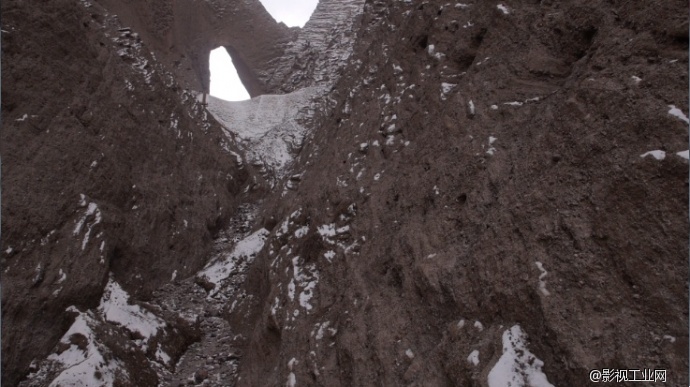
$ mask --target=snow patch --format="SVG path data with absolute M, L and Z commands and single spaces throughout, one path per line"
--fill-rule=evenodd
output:
M 325 322 L 315 324 L 315 328 L 312 331 L 311 336 L 318 340 L 322 340 L 326 332 L 330 333 L 330 337 L 334 337 L 338 330 L 335 328 L 329 328 L 330 324 L 330 320 Z
M 291 372 L 289 373 L 288 378 L 286 385 L 289 387 L 293 387 L 296 386 L 296 377 L 293 371 L 294 370 L 294 366 L 299 362 L 293 357 L 287 364 L 288 368 Z
M 666 155 L 665 151 L 659 150 L 654 150 L 645 153 L 640 156 L 641 157 L 643 158 L 647 156 L 651 156 L 655 158 L 657 160 L 664 160 L 666 156 Z
M 286 385 L 288 386 L 286 387 L 295 387 L 296 385 L 296 377 L 294 373 L 292 372 L 291 371 L 288 375 L 287 381 Z
M 335 224 L 327 224 L 325 225 L 319 226 L 317 229 L 319 233 L 324 239 L 335 236 L 336 234 L 335 228 Z
M 319 279 L 319 274 L 314 263 L 306 265 L 304 269 L 301 266 L 300 258 L 295 256 L 292 260 L 293 268 L 293 277 L 289 285 L 290 299 L 293 300 L 298 286 L 301 290 L 298 297 L 299 305 L 307 311 L 311 311 L 313 307 L 310 302 L 314 295 L 314 291 Z
M 489 387 L 504 387 L 508 386 L 519 387 L 555 387 L 549 383 L 546 376 L 542 371 L 543 362 L 530 352 L 527 348 L 527 337 L 518 324 L 511 328 L 503 333 L 502 339 L 503 343 L 503 354 L 488 374 L 488 383 Z
M 676 339 L 675 337 L 669 335 L 665 335 L 664 334 L 663 339 L 667 340 L 671 343 L 675 343 Z
M 684 150 L 686 151 L 677 152 L 676 155 L 685 159 L 688 160 L 690 155 L 690 151 L 688 150 Z
M 446 94 L 447 94 L 453 90 L 457 85 L 458 84 L 447 83 L 443 82 L 445 83 L 441 83 L 441 100 L 446 100 L 447 98 Z
M 50 383 L 49 387 L 68 386 L 86 387 L 91 386 L 112 386 L 115 380 L 115 375 L 120 372 L 127 377 L 126 372 L 119 361 L 113 359 L 104 346 L 98 343 L 92 327 L 96 322 L 91 312 L 85 313 L 80 312 L 70 328 L 61 338 L 60 343 L 70 347 L 60 353 L 55 353 L 48 356 L 48 360 L 59 366 L 62 370 L 58 376 Z M 79 339 L 79 344 L 73 344 L 73 339 Z M 69 307 L 68 311 L 78 311 L 73 307 Z M 96 378 L 96 372 L 100 373 L 100 378 Z
M 295 292 L 295 284 L 294 279 L 291 279 L 290 283 L 288 285 L 288 296 L 292 302 L 293 300 L 294 302 Z
M 498 139 L 490 135 L 488 142 L 489 146 L 489 148 L 486 152 L 487 154 L 492 156 L 496 152 L 496 148 L 491 145 Z
M 67 277 L 65 273 L 64 273 L 62 269 L 59 269 L 59 277 L 56 283 L 59 284 L 65 281 Z
M 105 320 L 121 325 L 131 332 L 137 332 L 143 336 L 143 344 L 146 344 L 150 338 L 158 333 L 158 331 L 166 326 L 164 321 L 145 309 L 138 305 L 129 303 L 130 296 L 126 292 L 113 278 L 110 278 L 108 283 L 105 288 L 98 310 Z
M 332 224 L 326 224 L 318 227 L 317 230 L 319 234 L 320 234 L 324 241 L 330 244 L 336 243 L 330 238 L 337 236 L 336 235 L 345 233 L 349 231 L 350 229 L 348 225 L 338 228 L 337 229 L 335 224 L 331 223 Z
M 159 346 L 157 350 L 155 355 L 156 355 L 157 360 L 165 365 L 169 365 L 171 360 L 171 357 Z
M 675 105 L 668 105 L 669 109 L 668 114 L 674 116 L 687 123 L 690 123 L 689 119 L 688 118 L 679 108 L 675 107 Z
M 501 11 L 506 15 L 510 13 L 510 10 L 503 4 L 499 4 L 498 3 L 497 8 Z
M 542 262 L 536 261 L 535 263 L 537 267 L 540 271 L 541 272 L 539 276 L 539 288 L 542 294 L 546 296 L 550 296 L 550 292 L 546 289 L 546 281 L 543 279 L 547 276 L 548 272 L 544 269 Z
M 82 217 L 78 220 L 73 231 L 73 235 L 75 236 L 79 235 L 82 231 L 85 224 L 86 224 L 87 230 L 82 241 L 81 247 L 83 251 L 88 243 L 92 229 L 101 222 L 102 216 L 100 211 L 95 203 L 89 203 L 86 211 Z M 83 206 L 85 202 L 85 197 L 82 193 L 80 203 Z M 86 223 L 88 217 L 93 217 L 92 221 Z
M 208 264 L 203 270 L 198 273 L 198 276 L 203 277 L 209 282 L 214 284 L 215 288 L 208 296 L 213 296 L 218 292 L 220 283 L 227 278 L 234 272 L 238 270 L 243 272 L 246 267 L 264 247 L 265 241 L 270 232 L 263 228 L 253 233 L 237 243 L 231 252 L 220 257 L 216 260 Z
M 479 351 L 477 350 L 473 350 L 469 355 L 467 359 L 467 361 L 471 363 L 475 366 L 477 366 L 479 363 Z
M 208 110 L 221 124 L 228 139 L 235 141 L 235 135 L 242 141 L 240 145 L 244 146 L 250 162 L 264 165 L 274 171 L 280 178 L 285 174 L 287 167 L 293 160 L 293 149 L 297 148 L 302 144 L 306 130 L 300 123 L 303 119 L 308 118 L 313 114 L 311 109 L 303 109 L 310 106 L 310 101 L 318 95 L 320 89 L 315 87 L 308 87 L 288 94 L 280 95 L 262 95 L 248 100 L 230 102 L 210 96 L 208 100 Z
M 330 250 L 324 254 L 324 256 L 331 264 L 332 260 L 335 256 L 336 255 L 334 251 Z
M 299 228 L 294 232 L 295 237 L 297 238 L 301 238 L 305 236 L 308 232 L 309 228 L 308 226 L 304 226 Z

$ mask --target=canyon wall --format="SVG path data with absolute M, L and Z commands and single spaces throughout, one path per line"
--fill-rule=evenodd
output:
M 333 109 L 324 109 L 293 168 L 300 181 L 265 207 L 265 224 L 275 225 L 246 282 L 255 297 L 239 300 L 243 308 L 228 308 L 226 317 L 240 326 L 244 320 L 251 340 L 240 372 L 245 385 L 341 385 L 474 386 L 535 385 L 542 378 L 557 386 L 587 385 L 591 369 L 667 369 L 668 383 L 687 384 L 688 130 L 687 2 L 609 2 L 467 2 L 368 1 L 354 28 L 356 41 L 345 70 L 329 94 Z
M 3 2 L 2 63 L 2 238 L 2 383 L 8 385 L 41 386 L 76 375 L 75 367 L 52 368 L 71 351 L 102 356 L 104 364 L 85 369 L 96 385 L 259 385 L 554 386 L 587 385 L 591 369 L 664 369 L 671 385 L 688 384 L 688 2 L 569 1 L 448 3 L 440 1 L 322 0 L 303 30 L 276 24 L 257 1 L 11 1 Z M 198 94 L 208 89 L 208 52 L 219 45 L 228 48 L 253 99 L 236 103 L 212 99 L 203 107 Z M 125 290 L 131 296 L 118 306 L 165 328 L 147 338 L 107 312 Z
M 26 373 L 32 360 L 45 357 L 75 318 L 64 310 L 69 306 L 87 308 L 97 306 L 110 272 L 130 291 L 142 297 L 169 280 L 173 274 L 188 276 L 200 269 L 210 253 L 212 239 L 234 213 L 248 181 L 251 167 L 242 164 L 234 143 L 222 134 L 220 127 L 196 100 L 198 79 L 166 62 L 174 57 L 159 44 L 165 43 L 146 36 L 146 29 L 136 29 L 97 3 L 59 0 L 54 2 L 12 1 L 2 2 L 2 154 L 3 160 L 2 199 L 2 385 L 14 385 Z M 133 6 L 129 12 L 137 12 L 139 25 L 147 25 L 153 16 Z M 248 64 L 262 57 L 247 56 Z M 189 60 L 195 53 L 181 51 Z M 201 70 L 203 60 L 192 65 Z M 147 2 L 152 6 L 163 2 Z

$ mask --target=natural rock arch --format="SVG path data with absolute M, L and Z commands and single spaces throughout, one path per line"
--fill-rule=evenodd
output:
M 283 54 L 287 44 L 295 39 L 299 28 L 289 28 L 282 23 L 277 23 L 263 7 L 259 1 L 223 3 L 211 1 L 176 0 L 171 2 L 129 2 L 122 0 L 104 0 L 103 4 L 109 9 L 119 15 L 120 19 L 142 35 L 143 41 L 154 46 L 154 51 L 165 56 L 158 59 L 164 62 L 177 72 L 176 80 L 188 88 L 208 93 L 210 73 L 208 69 L 209 52 L 220 46 L 225 47 L 231 57 L 241 79 L 251 97 L 266 93 L 278 92 L 278 84 L 271 82 L 272 70 Z

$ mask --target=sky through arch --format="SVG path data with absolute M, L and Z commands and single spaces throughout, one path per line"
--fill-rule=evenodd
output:
M 211 51 L 209 59 L 210 81 L 210 94 L 215 97 L 230 101 L 239 101 L 251 98 L 241 82 L 229 55 L 223 46 Z M 319 0 L 260 0 L 264 7 L 276 21 L 285 23 L 288 27 L 302 27 L 308 21 Z

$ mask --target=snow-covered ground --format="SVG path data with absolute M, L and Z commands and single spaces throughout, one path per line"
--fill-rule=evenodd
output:
M 192 324 L 198 323 L 198 317 L 205 311 L 221 309 L 226 301 L 207 298 L 207 292 L 194 283 L 194 277 L 177 280 L 167 288 L 162 289 L 154 299 L 145 305 L 136 303 L 123 287 L 111 276 L 106 285 L 99 304 L 95 309 L 83 311 L 71 306 L 66 311 L 77 314 L 74 322 L 47 358 L 34 360 L 31 366 L 32 372 L 20 386 L 63 386 L 100 387 L 131 383 L 135 377 L 130 362 L 122 358 L 122 349 L 129 351 L 140 360 L 142 355 L 148 359 L 142 368 L 151 367 L 158 375 L 162 385 L 178 385 L 180 381 L 188 382 L 191 375 L 198 369 L 197 356 L 173 357 L 169 340 L 176 331 L 174 320 L 167 320 L 170 316 L 163 311 L 173 312 Z M 253 217 L 251 205 L 242 205 L 238 216 L 231 221 L 231 226 L 216 243 L 219 252 L 216 259 L 201 272 L 209 277 L 215 283 L 222 284 L 238 270 L 243 270 L 252 259 L 263 247 L 268 231 L 262 228 L 247 236 Z M 214 332 L 208 340 L 204 340 L 189 349 L 190 353 L 218 354 L 222 351 L 227 355 L 227 343 L 218 343 L 217 337 L 234 337 L 228 324 L 220 318 L 205 318 L 199 327 Z M 236 373 L 238 356 L 218 364 L 219 373 Z M 68 279 L 67 272 L 60 270 L 59 284 Z M 308 304 L 309 299 L 300 293 L 300 300 Z M 87 208 L 85 198 L 82 207 Z M 88 219 L 83 224 L 84 229 L 88 223 Z M 305 288 L 304 293 L 312 290 Z
M 502 338 L 503 344 L 503 353 L 488 375 L 488 383 L 489 387 L 504 387 L 508 386 L 519 387 L 555 387 L 548 380 L 546 376 L 542 371 L 543 362 L 539 359 L 527 349 L 527 336 L 518 324 L 508 330 L 504 331 Z
M 130 295 L 111 277 L 105 289 L 98 310 L 106 321 L 120 325 L 131 332 L 140 334 L 143 338 L 139 341 L 139 345 L 146 346 L 150 338 L 156 335 L 166 325 L 164 321 L 145 309 L 138 305 L 129 303 Z
M 66 311 L 79 313 L 72 325 L 60 340 L 60 350 L 50 355 L 41 364 L 37 371 L 28 375 L 27 379 L 31 385 L 45 385 L 50 378 L 54 378 L 48 386 L 52 387 L 65 386 L 90 387 L 113 386 L 117 374 L 122 379 L 128 376 L 123 364 L 115 358 L 107 347 L 98 341 L 93 328 L 100 323 L 97 316 L 93 311 L 81 312 L 70 306 Z
M 244 272 L 248 264 L 252 262 L 255 256 L 260 252 L 264 245 L 266 238 L 269 233 L 268 230 L 262 228 L 237 243 L 231 252 L 225 255 L 221 255 L 218 259 L 208 264 L 198 275 L 214 285 L 214 289 L 208 296 L 214 296 L 218 291 L 222 282 L 232 274 L 238 272 Z
M 316 96 L 320 95 L 321 89 L 314 87 L 306 88 L 284 95 L 262 95 L 249 100 L 232 102 L 212 97 L 208 97 L 208 110 L 223 127 L 226 135 L 230 138 L 236 137 L 240 145 L 244 147 L 251 164 L 261 165 L 274 172 L 277 177 L 284 177 L 288 164 L 292 161 L 295 150 L 301 146 L 306 130 L 302 123 L 311 117 L 310 103 Z

